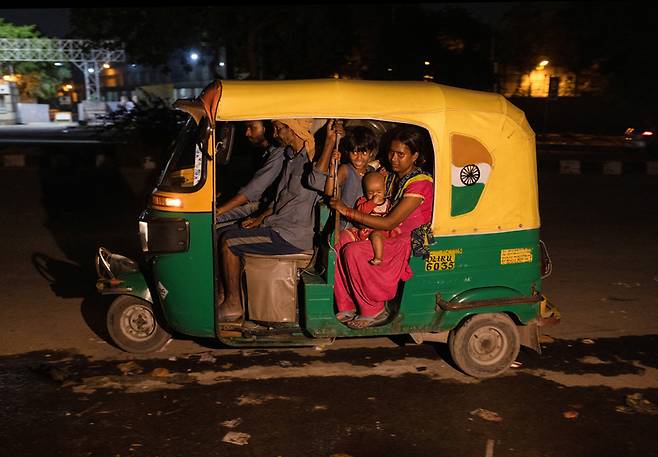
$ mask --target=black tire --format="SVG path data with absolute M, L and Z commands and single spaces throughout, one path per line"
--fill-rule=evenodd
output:
M 116 298 L 109 307 L 106 321 L 109 334 L 115 344 L 124 351 L 141 354 L 154 352 L 163 347 L 171 337 L 170 333 L 164 329 L 157 319 L 153 309 L 153 305 L 149 302 L 133 296 L 122 295 Z
M 520 347 L 520 340 L 516 324 L 506 315 L 501 313 L 475 314 L 449 333 L 448 344 L 451 356 L 456 365 L 465 373 L 476 378 L 485 378 L 497 376 L 507 370 L 518 355 Z

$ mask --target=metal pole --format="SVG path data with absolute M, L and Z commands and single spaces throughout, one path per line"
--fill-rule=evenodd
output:
M 338 198 L 338 187 L 337 183 L 338 179 L 338 168 L 340 160 L 338 159 L 334 159 L 334 185 L 333 194 L 334 198 Z M 336 209 L 335 214 L 334 241 L 334 245 L 339 241 L 340 223 L 340 213 Z M 336 142 L 335 144 L 334 153 L 338 151 L 338 147 L 340 140 L 340 136 L 338 133 L 336 136 Z

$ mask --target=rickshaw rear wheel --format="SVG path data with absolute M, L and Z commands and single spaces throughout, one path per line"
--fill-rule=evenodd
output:
M 448 344 L 451 356 L 456 365 L 465 373 L 476 378 L 485 378 L 497 376 L 507 370 L 518 355 L 520 347 L 520 339 L 516 325 L 508 315 L 500 313 L 487 313 L 473 316 L 469 318 L 456 328 L 451 331 L 448 338 Z
M 159 323 L 151 303 L 134 296 L 123 295 L 116 298 L 109 307 L 106 321 L 109 334 L 115 344 L 124 351 L 135 353 L 149 353 L 154 352 L 163 347 L 171 339 L 171 334 Z

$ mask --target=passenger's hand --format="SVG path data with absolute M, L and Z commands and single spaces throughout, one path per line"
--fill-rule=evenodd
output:
M 261 226 L 264 220 L 269 214 L 270 213 L 264 213 L 254 217 L 250 216 L 246 218 L 242 221 L 241 226 L 244 228 L 255 228 Z
M 240 224 L 242 228 L 251 228 L 258 227 L 262 221 L 257 217 L 247 217 Z
M 326 139 L 325 145 L 329 146 L 330 144 L 331 149 L 335 149 L 336 145 L 337 137 L 344 138 L 345 132 L 342 120 L 337 120 L 331 119 L 327 122 Z
M 345 212 L 348 207 L 342 202 L 343 201 L 339 198 L 334 197 L 330 199 L 329 204 L 330 207 L 335 210 L 343 216 Z

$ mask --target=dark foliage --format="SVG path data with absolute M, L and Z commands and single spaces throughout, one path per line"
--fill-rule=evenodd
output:
M 162 163 L 172 143 L 176 137 L 187 116 L 184 112 L 172 109 L 170 103 L 163 99 L 145 91 L 140 97 L 140 101 L 130 110 L 123 108 L 111 113 L 106 117 L 102 135 L 107 139 L 128 144 L 133 149 L 137 149 L 137 153 L 141 158 L 149 156 L 158 163 Z

